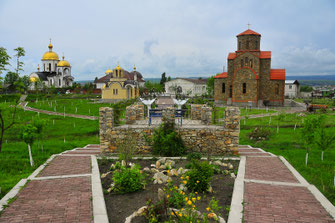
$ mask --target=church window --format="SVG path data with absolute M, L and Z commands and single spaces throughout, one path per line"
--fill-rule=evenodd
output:
M 222 83 L 222 93 L 225 93 L 225 83 Z
M 243 94 L 247 93 L 246 92 L 246 83 L 243 83 L 243 87 L 242 91 L 243 89 Z
M 61 88 L 61 80 L 59 78 L 59 85 Z
M 241 67 L 245 66 L 244 65 L 244 62 L 242 58 L 241 60 Z
M 258 41 L 256 39 L 255 48 L 256 49 L 258 49 Z
M 279 85 L 278 82 L 275 86 L 275 94 L 279 95 Z
M 245 60 L 245 66 L 248 66 L 248 57 L 246 57 Z
M 254 60 L 250 59 L 250 67 L 253 68 L 253 61 Z
M 240 44 L 238 46 L 238 50 L 241 50 L 241 42 L 240 40 L 238 44 Z
M 249 49 L 249 40 L 247 40 L 246 43 L 246 49 Z
M 44 69 L 43 69 L 45 72 L 45 65 L 44 63 L 43 66 Z
M 49 71 L 51 71 L 51 63 L 49 63 Z
M 230 92 L 229 97 L 232 98 L 232 85 L 230 85 Z

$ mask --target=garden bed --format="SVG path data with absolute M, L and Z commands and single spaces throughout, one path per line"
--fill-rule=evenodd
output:
M 125 222 L 126 218 L 134 213 L 140 208 L 147 205 L 147 201 L 150 199 L 154 203 L 158 202 L 158 189 L 166 188 L 167 183 L 159 184 L 155 184 L 153 178 L 155 174 L 150 171 L 143 171 L 144 168 L 155 169 L 156 160 L 133 160 L 130 162 L 141 166 L 141 172 L 146 173 L 146 182 L 145 189 L 131 193 L 119 194 L 112 190 L 112 191 L 107 192 L 113 182 L 113 173 L 110 169 L 111 165 L 116 163 L 116 160 L 101 159 L 99 163 L 100 174 L 102 175 L 102 179 L 101 179 L 104 192 L 104 196 L 109 220 L 111 222 Z M 231 201 L 235 178 L 231 175 L 237 175 L 237 172 L 239 161 L 230 161 L 221 161 L 222 165 L 215 165 L 216 169 L 221 173 L 214 172 L 210 182 L 211 187 L 208 192 L 196 193 L 195 198 L 199 197 L 202 199 L 192 202 L 196 205 L 196 209 L 207 216 L 211 212 L 208 208 L 209 204 L 213 197 L 218 202 L 218 206 L 223 207 L 214 213 L 223 218 L 227 221 L 230 208 Z M 170 185 L 180 187 L 187 174 L 187 172 L 177 176 L 173 175 L 171 178 Z M 186 160 L 177 159 L 173 168 L 177 170 L 181 168 L 185 169 L 185 165 L 190 162 Z M 131 222 L 149 222 L 143 217 L 137 217 Z M 191 197 L 193 193 L 186 189 L 185 195 Z M 167 170 L 160 170 L 165 172 L 167 175 Z M 111 172 L 106 175 L 110 170 Z M 211 222 L 216 222 L 212 220 Z

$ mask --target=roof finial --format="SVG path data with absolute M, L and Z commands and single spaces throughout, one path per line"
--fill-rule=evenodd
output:
M 248 27 L 249 30 L 251 25 L 248 21 L 248 25 L 247 23 Z
M 62 58 L 64 62 L 65 57 L 64 56 L 64 52 L 61 54 L 63 54 Z
M 136 70 L 136 67 L 134 63 L 134 70 Z
M 40 71 L 40 68 L 38 63 L 37 70 Z
M 48 46 L 50 53 L 52 50 L 53 46 L 51 42 L 51 38 L 50 37 L 50 42 Z

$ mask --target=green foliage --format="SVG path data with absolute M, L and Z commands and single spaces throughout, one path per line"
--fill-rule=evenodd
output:
M 1 76 L 2 72 L 6 70 L 6 66 L 10 64 L 9 61 L 11 58 L 7 53 L 6 49 L 2 47 L 0 47 L 0 74 Z
M 163 73 L 162 74 L 160 82 L 160 86 L 161 84 L 163 88 L 164 86 L 164 85 L 167 80 L 165 72 Z
M 37 132 L 37 128 L 32 124 L 26 124 L 22 129 L 21 134 L 21 138 L 26 144 L 33 145 L 34 142 L 38 135 Z
M 133 192 L 141 190 L 145 184 L 145 179 L 144 175 L 141 174 L 139 166 L 136 165 L 131 168 L 121 167 L 121 169 L 119 170 L 115 170 L 113 174 L 113 181 L 115 185 L 114 187 L 114 191 L 121 194 Z
M 304 85 L 306 86 L 300 86 L 300 92 L 312 92 L 313 91 L 313 87 L 312 86 L 308 86 Z
M 137 143 L 136 139 L 132 137 L 131 133 L 128 129 L 127 132 L 125 134 L 125 138 L 121 139 L 117 139 L 117 149 L 119 153 L 119 158 L 120 160 L 124 160 L 126 162 L 126 166 L 132 158 L 133 155 L 136 149 L 136 145 Z
M 187 160 L 189 161 L 196 160 L 200 160 L 202 156 L 201 153 L 195 152 L 189 152 L 187 155 Z
M 324 118 L 324 116 L 319 116 L 321 115 L 316 116 L 312 115 L 308 115 L 304 122 L 304 126 L 301 130 L 301 138 L 303 141 L 306 148 L 307 150 L 307 147 L 311 147 L 314 145 L 315 135 L 315 131 L 319 128 L 320 128 Z
M 159 127 L 154 130 L 152 138 L 153 148 L 152 154 L 156 155 L 171 156 L 179 156 L 184 154 L 186 150 L 186 148 L 184 144 L 180 135 L 175 131 L 174 127 L 163 123 Z
M 254 140 L 252 141 L 268 140 L 272 134 L 270 130 L 271 129 L 268 129 L 264 127 L 255 127 L 253 131 L 248 134 L 249 139 Z
M 207 84 L 207 92 L 209 96 L 213 97 L 214 95 L 214 76 L 210 76 L 212 77 L 208 78 L 207 82 L 206 86 Z
M 173 207 L 179 209 L 180 209 L 185 206 L 185 194 L 182 193 L 181 194 L 179 189 L 171 184 L 170 184 L 168 188 L 167 187 L 167 191 L 169 191 L 169 195 L 167 200 L 168 202 L 169 207 Z
M 186 185 L 188 189 L 192 191 L 201 192 L 207 191 L 209 187 L 210 182 L 213 175 L 213 167 L 207 162 L 202 162 L 197 160 L 193 160 L 192 163 L 193 163 L 192 168 L 191 170 L 186 173 L 186 174 L 189 178 Z
M 16 73 L 19 74 L 19 71 L 23 71 L 22 66 L 23 68 L 24 63 L 20 61 L 20 57 L 26 56 L 25 55 L 25 51 L 23 47 L 18 47 L 15 49 L 13 50 L 17 52 L 16 53 L 14 56 L 17 58 L 17 62 Z
M 152 93 L 157 92 L 163 92 L 163 86 L 159 83 L 155 83 L 150 81 L 146 81 L 145 84 L 146 89 L 150 92 Z

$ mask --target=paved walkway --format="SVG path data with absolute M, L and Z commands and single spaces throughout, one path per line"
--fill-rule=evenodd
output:
M 92 189 L 92 165 L 91 154 L 99 154 L 99 145 L 90 145 L 84 148 L 78 148 L 55 156 L 37 175 L 32 177 L 18 194 L 15 200 L 4 210 L 0 216 L 0 223 L 29 222 L 78 222 L 82 223 L 89 222 L 93 222 Z
M 308 184 L 291 166 L 285 159 L 266 152 L 260 149 L 247 146 L 240 146 L 239 150 L 241 156 L 245 156 L 246 161 L 244 174 L 243 213 L 244 222 L 249 223 L 288 222 L 309 222 L 313 223 L 320 222 L 329 223 L 335 221 L 328 212 L 333 213 L 335 207 L 324 201 L 322 205 L 320 202 L 325 200 L 322 194 L 319 193 L 313 185 Z

